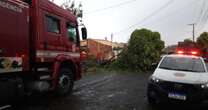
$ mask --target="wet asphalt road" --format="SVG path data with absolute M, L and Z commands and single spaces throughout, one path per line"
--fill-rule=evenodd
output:
M 17 106 L 14 106 L 9 109 L 16 110 L 163 110 L 161 109 L 168 110 L 176 110 L 174 109 L 181 110 L 187 109 L 192 110 L 208 110 L 208 104 L 196 105 L 178 105 L 155 108 L 150 107 L 147 102 L 146 97 L 146 92 L 147 80 L 150 74 L 137 74 L 129 73 L 125 74 L 111 73 L 101 73 L 95 74 L 85 76 L 82 80 L 75 83 L 74 91 L 71 95 L 64 97 L 56 97 L 53 95 L 41 95 L 30 97 L 21 104 Z

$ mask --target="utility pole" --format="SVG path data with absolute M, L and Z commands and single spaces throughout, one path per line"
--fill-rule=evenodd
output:
M 193 24 L 187 24 L 193 26 L 193 42 L 195 42 L 195 27 L 196 23 L 191 23 Z
M 111 34 L 111 42 L 113 42 L 113 36 L 114 36 L 112 32 Z
M 111 35 L 111 45 L 113 51 L 113 36 L 114 36 L 112 32 Z
M 113 58 L 115 54 L 114 53 L 113 47 L 114 49 L 113 44 L 113 36 L 114 36 L 112 32 L 111 34 L 111 46 L 112 54 L 111 52 Z

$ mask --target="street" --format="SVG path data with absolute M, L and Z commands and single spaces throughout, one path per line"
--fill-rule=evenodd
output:
M 8 0 L 0 0 L 0 88 L 0 110 L 208 110 L 208 0 L 112 0 Z M 169 103 L 167 102 L 178 102 L 177 104 Z M 192 104 L 188 102 L 197 102 Z
M 87 75 L 79 81 L 75 83 L 74 91 L 71 95 L 64 97 L 60 97 L 49 95 L 41 95 L 30 97 L 21 104 L 17 106 L 13 106 L 9 109 L 16 110 L 156 110 L 156 108 L 152 108 L 148 105 L 146 97 L 146 86 L 148 77 L 150 73 L 146 74 L 122 73 L 99 73 L 97 74 Z M 201 108 L 199 109 L 204 110 L 208 108 L 205 104 L 201 105 L 195 105 L 187 106 L 179 105 L 175 107 L 168 107 L 169 110 L 171 108 L 184 110 L 185 109 L 191 109 L 195 110 Z M 158 109 L 167 109 L 165 106 Z

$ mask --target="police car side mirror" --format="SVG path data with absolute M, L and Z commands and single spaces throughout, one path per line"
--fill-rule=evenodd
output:
M 84 26 L 82 29 L 81 27 L 82 36 L 83 41 L 84 40 L 87 39 L 87 30 Z
M 158 65 L 158 63 L 152 63 L 151 66 L 152 69 L 156 69 Z
M 157 64 L 159 63 L 153 63 L 150 65 L 155 66 L 159 65 Z
M 203 59 L 207 64 L 208 60 L 207 58 L 203 58 Z

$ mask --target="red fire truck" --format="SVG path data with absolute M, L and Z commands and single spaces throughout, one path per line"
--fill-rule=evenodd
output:
M 61 8 L 48 0 L 0 0 L 0 99 L 0 103 L 7 102 L 8 99 L 17 99 L 22 96 L 36 92 L 41 92 L 54 91 L 60 95 L 64 95 L 71 92 L 75 81 L 81 79 L 81 67 L 80 42 L 80 38 L 79 33 L 83 34 L 82 35 L 82 39 L 87 39 L 87 32 L 85 27 L 79 28 L 76 16 L 75 16 L 69 11 Z
M 176 53 L 179 54 L 186 54 L 193 55 L 202 56 L 207 63 L 208 61 L 208 49 L 206 48 L 201 48 L 201 47 L 196 44 L 198 43 L 192 42 L 178 42 L 177 48 L 176 49 Z

